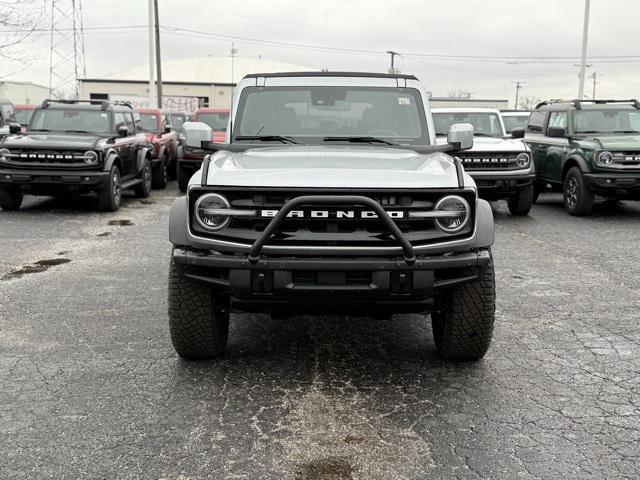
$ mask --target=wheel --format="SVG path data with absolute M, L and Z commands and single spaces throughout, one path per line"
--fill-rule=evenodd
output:
M 536 183 L 534 183 L 533 189 L 534 189 L 533 193 L 533 197 L 532 202 L 533 204 L 537 203 L 537 201 L 541 192 L 541 187 Z
M 111 170 L 108 183 L 102 190 L 98 192 L 98 205 L 101 210 L 114 212 L 119 209 L 121 201 L 121 181 L 120 172 L 117 166 L 114 165 Z
M 146 159 L 141 173 L 142 182 L 134 187 L 134 191 L 137 198 L 146 198 L 150 195 L 152 187 L 152 170 L 151 165 L 148 159 Z
M 203 360 L 216 358 L 224 352 L 227 342 L 229 325 L 228 296 L 217 294 L 213 288 L 204 284 L 190 280 L 183 275 L 190 267 L 179 268 L 172 259 L 170 265 L 168 289 L 168 307 L 170 334 L 174 348 L 180 357 L 190 360 Z
M 176 149 L 171 162 L 168 166 L 168 176 L 170 180 L 176 180 L 177 176 L 178 154 Z
M 592 210 L 594 201 L 594 193 L 590 191 L 585 182 L 582 173 L 578 167 L 572 167 L 568 171 L 564 180 L 564 205 L 569 214 L 576 216 L 586 216 L 590 214 Z
M 531 185 L 517 191 L 516 194 L 508 199 L 508 206 L 509 210 L 512 215 L 523 216 L 528 214 L 533 204 L 534 192 L 534 186 Z
M 186 192 L 188 187 L 188 185 L 190 178 L 189 173 L 185 169 L 180 167 L 178 164 L 177 169 L 177 181 L 179 189 L 182 192 Z
M 437 294 L 434 299 L 434 307 L 432 315 L 432 325 L 435 344 L 439 355 L 444 359 L 462 361 L 475 361 L 481 359 L 487 351 L 490 345 L 494 328 L 495 314 L 495 278 L 492 259 L 482 278 L 446 290 Z
M 167 185 L 168 179 L 168 167 L 166 162 L 166 158 L 163 157 L 157 165 L 152 175 L 152 187 L 155 189 L 165 189 Z
M 5 211 L 14 211 L 19 209 L 22 203 L 23 199 L 23 194 L 15 190 L 6 188 L 0 188 L 0 208 Z

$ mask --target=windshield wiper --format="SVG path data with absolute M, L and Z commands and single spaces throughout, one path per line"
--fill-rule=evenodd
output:
M 64 130 L 65 133 L 92 133 L 92 132 L 84 130 Z
M 49 132 L 52 130 L 46 129 L 30 129 L 29 132 Z
M 634 130 L 615 130 L 617 131 L 613 131 L 613 133 L 640 133 L 640 131 Z
M 604 133 L 599 131 L 593 130 L 590 130 L 586 131 L 577 131 L 576 134 L 589 134 Z
M 344 141 L 352 143 L 378 143 L 393 146 L 398 144 L 396 144 L 380 138 L 367 136 L 360 136 L 344 137 L 336 136 L 334 137 L 324 137 L 322 141 L 329 142 L 335 142 Z
M 496 135 L 486 133 L 482 133 L 474 132 L 474 136 L 485 137 L 496 137 Z
M 246 140 L 255 141 L 253 140 L 262 141 L 279 141 L 282 143 L 287 143 L 296 144 L 300 143 L 290 137 L 275 135 L 268 135 L 260 136 L 256 135 L 254 136 L 235 136 L 233 140 L 241 141 Z

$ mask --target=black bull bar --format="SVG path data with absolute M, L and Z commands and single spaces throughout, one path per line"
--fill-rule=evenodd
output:
M 409 265 L 415 264 L 416 258 L 415 253 L 412 245 L 396 224 L 380 204 L 368 197 L 357 195 L 311 195 L 307 196 L 299 196 L 288 201 L 278 212 L 269 223 L 252 245 L 249 254 L 248 259 L 253 265 L 259 261 L 262 249 L 272 236 L 281 226 L 291 211 L 303 205 L 322 205 L 345 204 L 365 206 L 374 210 L 378 217 L 378 220 L 384 224 L 388 231 L 394 238 L 402 248 L 404 256 L 404 261 Z

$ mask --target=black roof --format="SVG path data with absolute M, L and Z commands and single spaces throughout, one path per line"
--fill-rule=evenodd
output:
M 125 102 L 102 100 L 77 100 L 55 99 L 45 99 L 42 103 L 40 108 L 46 109 L 51 108 L 77 109 L 82 110 L 125 111 L 132 111 L 133 108 L 130 102 Z
M 400 78 L 410 80 L 419 80 L 413 75 L 381 73 L 358 72 L 326 71 L 305 71 L 301 72 L 289 72 L 267 73 L 260 73 L 248 74 L 243 78 L 272 77 L 358 77 L 381 78 Z
M 572 100 L 553 99 L 549 100 L 543 101 L 536 105 L 535 109 L 543 109 L 548 110 L 556 106 L 567 108 L 573 108 L 580 111 L 585 105 L 586 107 L 609 106 L 623 104 L 623 106 L 640 109 L 640 102 L 636 99 L 617 100 L 607 99 L 581 100 L 576 99 Z

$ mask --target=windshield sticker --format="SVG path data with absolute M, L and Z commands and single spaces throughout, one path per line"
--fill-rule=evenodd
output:
M 398 97 L 398 104 L 401 105 L 411 105 L 411 102 L 410 97 Z

